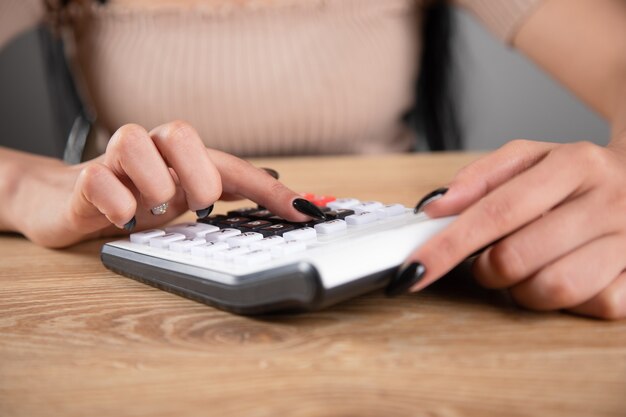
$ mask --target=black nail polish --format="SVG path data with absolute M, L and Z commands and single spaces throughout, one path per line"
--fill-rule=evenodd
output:
M 435 200 L 443 196 L 448 190 L 448 188 L 438 188 L 425 196 L 419 201 L 415 207 L 414 212 L 416 214 L 422 212 L 425 206 Z
M 128 222 L 124 225 L 124 229 L 130 232 L 131 231 L 133 230 L 136 225 L 136 219 L 134 215 L 133 218 Z
M 315 205 L 307 200 L 300 198 L 294 200 L 292 204 L 295 209 L 302 213 L 315 218 L 326 220 L 326 215 Z
M 426 271 L 425 267 L 420 262 L 414 262 L 397 271 L 398 272 L 385 289 L 386 296 L 393 297 L 406 293 L 410 288 L 422 279 Z
M 264 167 L 260 169 L 262 169 L 268 173 L 269 175 L 278 180 L 280 176 L 279 177 L 279 173 L 275 170 L 270 168 L 266 168 Z
M 198 219 L 203 219 L 209 216 L 213 210 L 214 206 L 215 205 L 210 205 L 210 206 L 206 208 L 201 210 L 197 210 L 196 213 Z

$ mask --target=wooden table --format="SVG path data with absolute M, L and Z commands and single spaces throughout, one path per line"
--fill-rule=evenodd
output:
M 502 292 L 482 290 L 462 270 L 417 295 L 388 300 L 380 293 L 370 294 L 317 313 L 256 318 L 238 317 L 110 273 L 99 261 L 100 240 L 60 251 L 40 248 L 17 236 L 1 235 L 0 240 L 0 416 L 365 416 L 626 416 L 626 322 L 603 322 L 559 313 L 541 314 L 516 309 Z M 447 182 L 456 169 L 474 159 L 476 155 L 442 154 L 357 158 L 270 159 L 256 162 L 280 170 L 283 180 L 295 190 L 414 205 L 421 195 Z

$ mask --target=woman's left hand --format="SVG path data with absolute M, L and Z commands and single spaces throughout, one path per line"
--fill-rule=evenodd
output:
M 475 275 L 480 284 L 488 288 L 507 289 L 518 304 L 534 310 L 551 310 L 564 309 L 580 314 L 607 319 L 626 318 L 626 146 L 614 144 L 604 147 L 589 143 L 557 144 L 518 140 L 510 143 L 459 171 L 442 197 L 426 205 L 423 210 L 432 218 L 461 213 L 451 225 L 409 256 L 405 266 L 396 279 L 396 287 L 404 285 L 414 292 L 430 284 L 477 250 L 490 245 L 474 262 Z

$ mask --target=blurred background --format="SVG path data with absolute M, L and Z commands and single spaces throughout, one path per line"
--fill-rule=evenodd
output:
M 565 142 L 583 140 L 604 144 L 608 141 L 609 129 L 607 123 L 522 56 L 494 39 L 473 17 L 460 10 L 455 13 L 458 29 L 455 41 L 455 67 L 454 74 L 458 88 L 457 105 L 464 134 L 466 149 L 473 150 L 493 149 L 512 139 L 523 138 Z M 44 64 L 37 33 L 29 32 L 17 38 L 0 53 L 0 125 L 3 129 L 0 144 L 46 155 L 62 156 L 65 134 L 55 125 L 48 91 L 44 82 Z

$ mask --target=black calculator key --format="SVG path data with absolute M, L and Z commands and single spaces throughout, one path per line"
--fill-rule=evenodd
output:
M 288 222 L 288 224 L 294 226 L 295 229 L 300 228 L 309 227 L 313 228 L 316 225 L 325 222 L 329 220 L 316 219 L 312 219 L 312 220 L 304 222 Z
M 253 213 L 260 211 L 258 210 L 260 209 L 249 207 L 245 208 L 242 208 L 234 210 L 227 212 L 227 216 L 230 217 L 246 217 Z
M 280 236 L 284 233 L 295 229 L 295 227 L 291 225 L 283 223 L 277 223 L 256 230 L 257 233 L 261 233 L 266 237 L 276 235 Z
M 355 214 L 356 213 L 352 210 L 348 209 L 336 209 L 328 211 L 325 214 L 329 220 L 341 219 L 345 219 L 345 217 Z
M 235 227 L 242 224 L 246 223 L 250 221 L 250 218 L 244 217 L 227 217 L 219 222 L 219 225 L 223 227 Z
M 332 209 L 326 206 L 318 206 L 319 209 L 324 213 L 326 213 L 332 210 Z
M 197 219 L 197 222 L 214 225 L 219 226 L 219 223 L 223 220 L 227 218 L 226 216 L 222 215 L 213 215 L 208 217 L 200 219 Z
M 248 213 L 248 217 L 255 219 L 266 219 L 275 215 L 269 211 L 270 210 L 264 209 L 262 210 L 258 210 L 249 214 Z
M 272 223 L 285 223 L 286 221 L 285 219 L 278 216 L 271 216 L 263 219 L 269 221 Z
M 273 224 L 272 223 L 266 220 L 254 220 L 249 222 L 238 225 L 237 227 L 242 229 L 253 230 L 259 229 L 265 227 L 270 226 Z

